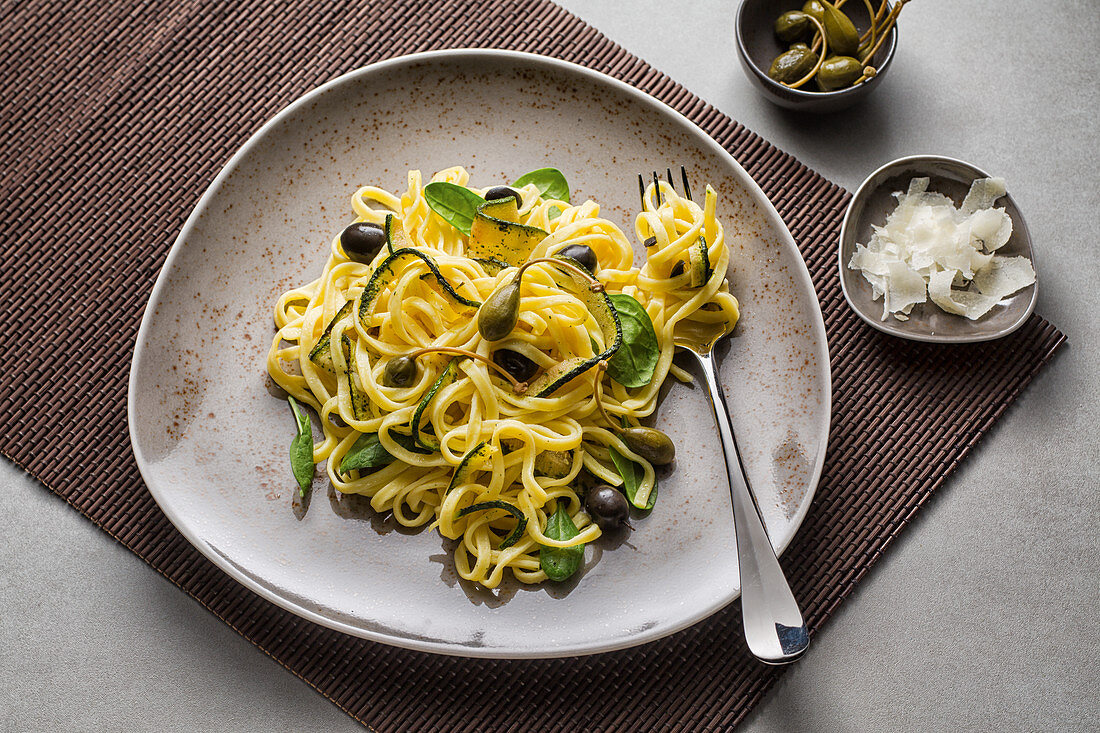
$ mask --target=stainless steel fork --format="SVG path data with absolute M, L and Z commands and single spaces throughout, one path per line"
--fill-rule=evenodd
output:
M 790 663 L 800 657 L 808 647 L 809 637 L 804 620 L 769 539 L 757 501 L 748 483 L 725 397 L 719 381 L 717 360 L 713 349 L 718 337 L 703 343 L 673 336 L 675 345 L 694 356 L 699 365 L 717 426 L 726 466 L 732 500 L 745 637 L 750 652 L 762 662 L 774 665 Z M 680 167 L 686 198 L 691 199 L 686 170 Z M 674 187 L 671 171 L 667 171 L 669 185 Z M 658 176 L 654 173 L 654 183 L 658 184 Z M 657 186 L 657 203 L 661 199 Z M 645 188 L 639 175 L 640 187 Z

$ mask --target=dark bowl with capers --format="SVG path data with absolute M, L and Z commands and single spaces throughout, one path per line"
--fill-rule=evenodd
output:
M 834 3 L 823 0 L 743 0 L 736 15 L 735 31 L 739 58 L 748 78 L 773 103 L 793 110 L 822 113 L 843 109 L 866 97 L 882 80 L 888 70 L 896 49 L 898 33 L 897 22 L 900 6 L 883 0 L 870 0 L 873 17 L 862 0 Z

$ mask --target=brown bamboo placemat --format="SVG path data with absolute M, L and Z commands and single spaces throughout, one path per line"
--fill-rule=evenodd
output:
M 134 337 L 151 285 L 183 220 L 225 161 L 263 121 L 304 92 L 341 73 L 381 58 L 428 49 L 469 46 L 502 47 L 541 53 L 580 63 L 630 82 L 683 112 L 734 154 L 777 205 L 807 260 L 825 314 L 834 379 L 834 410 L 828 457 L 813 509 L 783 560 L 812 630 L 817 631 L 924 503 L 1063 343 L 1064 336 L 1037 315 L 1013 336 L 991 344 L 947 348 L 893 340 L 865 326 L 844 306 L 834 265 L 834 244 L 848 194 L 711 107 L 548 0 L 455 0 L 356 5 L 315 0 L 281 4 L 252 0 L 221 5 L 202 1 L 110 3 L 73 0 L 0 5 L 0 144 L 3 148 L 0 323 L 17 352 L 0 378 L 0 450 L 268 654 L 353 716 L 379 731 L 432 730 L 718 729 L 738 723 L 781 672 L 750 661 L 741 641 L 737 604 L 686 631 L 641 648 L 586 658 L 540 661 L 461 660 L 401 650 L 345 636 L 285 613 L 239 585 L 194 550 L 163 516 L 140 479 L 127 440 L 125 389 Z

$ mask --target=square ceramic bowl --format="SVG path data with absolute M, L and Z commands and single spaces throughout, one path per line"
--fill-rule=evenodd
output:
M 890 316 L 883 320 L 883 300 L 872 300 L 872 287 L 859 271 L 848 268 L 857 243 L 866 244 L 872 235 L 872 225 L 882 225 L 898 203 L 894 193 L 907 190 L 911 179 L 926 176 L 930 178 L 929 190 L 945 194 L 959 206 L 974 180 L 990 177 L 988 173 L 964 161 L 941 156 L 918 155 L 898 159 L 879 168 L 865 180 L 851 200 L 841 230 L 838 261 L 841 285 L 848 304 L 867 323 L 880 331 L 903 338 L 927 342 L 950 343 L 966 343 L 992 340 L 1006 336 L 1020 327 L 1033 312 L 1037 298 L 1037 282 L 1015 293 L 980 319 L 972 321 L 962 316 L 947 313 L 931 302 L 914 306 L 908 321 L 900 321 Z M 996 252 L 1003 256 L 1025 256 L 1036 266 L 1030 235 L 1023 217 L 1011 195 L 1007 194 L 997 200 L 995 206 L 1004 207 L 1013 222 L 1012 238 Z

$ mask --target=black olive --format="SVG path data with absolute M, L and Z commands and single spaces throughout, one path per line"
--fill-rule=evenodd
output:
M 492 360 L 518 381 L 523 382 L 529 381 L 539 369 L 539 365 L 519 352 L 507 349 L 498 349 L 493 352 Z
M 585 509 L 594 522 L 604 531 L 611 531 L 626 522 L 629 516 L 629 505 L 624 495 L 616 489 L 607 485 L 603 485 L 595 487 L 588 491 L 585 500 Z
M 348 226 L 340 235 L 340 244 L 349 259 L 366 264 L 370 263 L 386 244 L 386 236 L 382 227 L 376 224 L 364 222 L 357 222 Z
M 522 198 L 518 192 L 511 188 L 506 186 L 497 186 L 488 190 L 484 195 L 486 201 L 502 200 L 513 196 L 517 202 L 517 206 L 522 203 Z
M 685 262 L 682 260 L 680 260 L 675 263 L 670 272 L 670 278 L 679 276 L 683 274 L 685 270 Z
M 652 247 L 657 245 L 657 239 L 654 235 L 644 240 L 643 245 L 647 248 Z
M 559 256 L 567 257 L 572 259 L 584 267 L 590 272 L 595 273 L 598 262 L 596 256 L 593 250 L 586 245 L 575 244 L 564 247 L 556 253 Z

